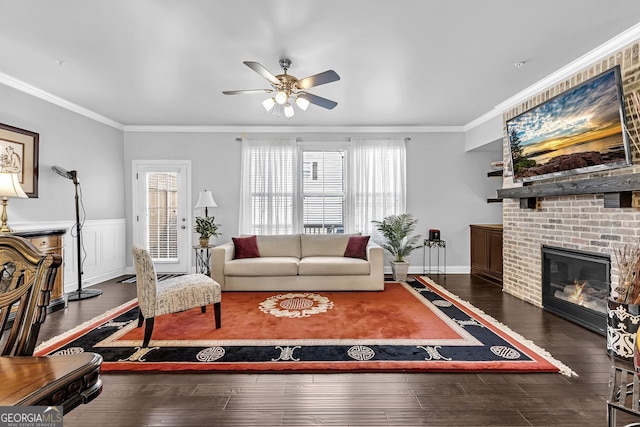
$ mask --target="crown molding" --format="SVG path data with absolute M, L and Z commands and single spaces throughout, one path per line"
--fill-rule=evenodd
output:
M 497 105 L 492 110 L 463 126 L 466 132 L 471 129 L 489 120 L 497 115 L 501 115 L 506 111 L 515 106 L 527 100 L 550 87 L 566 79 L 576 73 L 632 43 L 640 39 L 640 22 L 616 36 L 558 70 L 520 92 Z
M 501 113 L 523 102 L 550 87 L 566 79 L 572 75 L 597 62 L 621 49 L 640 38 L 640 22 L 612 39 L 606 42 L 543 79 L 494 107 Z
M 379 127 L 373 126 L 245 126 L 155 126 L 133 125 L 125 125 L 123 129 L 124 132 L 195 133 L 230 133 L 239 134 L 248 133 L 406 133 L 410 132 L 419 133 L 449 133 L 464 132 L 464 128 L 460 126 L 391 126 L 387 127 L 383 126 Z
M 464 132 L 466 132 L 492 119 L 497 116 L 503 113 L 495 108 L 490 111 L 477 118 L 463 126 Z
M 36 97 L 76 113 L 119 130 L 123 130 L 123 125 L 113 120 L 52 94 L 15 78 L 4 73 L 0 72 L 0 83 Z
M 640 22 L 557 71 L 497 105 L 493 109 L 463 126 L 393 126 L 389 127 L 363 126 L 273 126 L 164 126 L 124 125 L 78 105 L 17 79 L 4 73 L 0 72 L 0 83 L 114 128 L 126 132 L 183 132 L 206 133 L 312 133 L 316 132 L 327 133 L 397 133 L 415 132 L 420 133 L 429 133 L 466 132 L 482 124 L 509 109 L 521 103 L 549 87 L 554 85 L 599 60 L 613 53 L 640 38 Z

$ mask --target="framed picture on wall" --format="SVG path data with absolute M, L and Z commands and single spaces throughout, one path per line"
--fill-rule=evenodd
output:
M 23 189 L 29 198 L 38 198 L 38 172 L 39 134 L 34 132 L 18 128 L 0 123 L 0 172 L 12 172 L 18 174 Z

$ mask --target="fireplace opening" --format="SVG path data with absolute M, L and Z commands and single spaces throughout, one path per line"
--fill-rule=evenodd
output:
M 609 255 L 553 247 L 542 246 L 542 275 L 543 305 L 544 309 L 606 336 L 606 318 L 607 302 L 609 295 L 611 260 Z

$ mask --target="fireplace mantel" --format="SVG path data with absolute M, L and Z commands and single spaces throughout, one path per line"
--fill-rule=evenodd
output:
M 548 197 L 568 195 L 597 194 L 604 194 L 605 200 L 605 207 L 613 208 L 618 207 L 631 207 L 631 193 L 634 191 L 640 191 L 640 174 L 627 174 L 611 176 L 574 180 L 544 184 L 533 184 L 520 187 L 500 189 L 497 192 L 500 199 L 510 198 L 511 199 L 520 199 L 520 206 L 531 208 L 535 207 L 536 197 Z

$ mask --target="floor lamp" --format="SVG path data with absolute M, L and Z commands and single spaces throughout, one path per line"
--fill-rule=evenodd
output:
M 82 225 L 80 219 L 79 185 L 79 183 L 77 176 L 77 170 L 69 171 L 57 166 L 52 166 L 52 170 L 61 176 L 71 180 L 75 186 L 76 235 L 77 269 L 78 279 L 77 290 L 68 293 L 68 301 L 74 301 L 81 300 L 101 295 L 103 290 L 95 289 L 82 289 L 82 253 L 81 255 L 82 243 L 81 233 Z

